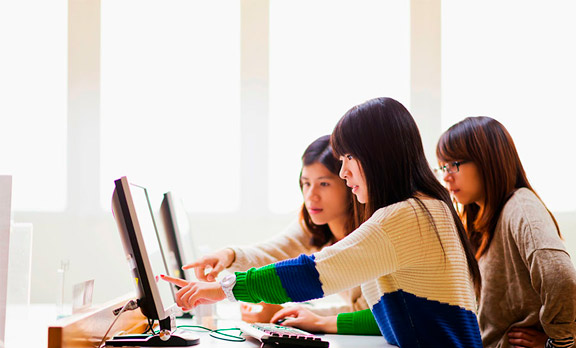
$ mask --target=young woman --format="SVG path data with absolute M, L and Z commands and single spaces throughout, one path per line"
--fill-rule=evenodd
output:
M 572 262 L 562 242 L 558 226 L 554 218 L 530 185 L 512 139 L 502 124 L 490 117 L 469 117 L 453 126 L 442 135 L 437 146 L 437 155 L 442 167 L 447 188 L 462 207 L 461 216 L 479 263 L 483 281 L 483 285 L 479 302 L 479 321 L 484 347 L 572 347 L 574 334 L 576 330 L 576 273 Z
M 482 348 L 475 310 L 475 286 L 480 287 L 479 271 L 463 227 L 444 187 L 437 181 L 426 160 L 417 126 L 410 114 L 399 102 L 389 98 L 376 98 L 349 110 L 338 123 L 331 137 L 331 145 L 342 162 L 340 173 L 363 206 L 363 214 L 368 220 L 342 240 L 310 256 L 304 256 L 225 277 L 220 284 L 208 283 L 189 283 L 174 278 L 162 277 L 182 287 L 177 294 L 177 303 L 185 309 L 226 298 L 250 302 L 265 301 L 271 303 L 306 300 L 321 297 L 359 284 L 371 310 L 339 314 L 335 320 L 326 320 L 315 323 L 317 329 L 329 333 L 373 333 L 379 329 L 389 343 L 403 347 L 451 347 Z
M 266 242 L 254 246 L 225 248 L 185 266 L 184 269 L 194 268 L 196 276 L 199 280 L 214 281 L 219 273 L 226 268 L 232 271 L 244 271 L 252 267 L 259 267 L 303 254 L 309 255 L 344 238 L 359 224 L 353 220 L 359 205 L 338 174 L 340 163 L 334 156 L 330 143 L 330 136 L 326 135 L 317 139 L 308 146 L 302 157 L 302 169 L 300 175 L 300 186 L 304 199 L 299 220 L 288 227 L 284 233 Z M 324 315 L 334 315 L 338 313 L 367 309 L 368 305 L 362 296 L 360 288 L 356 287 L 340 293 L 347 304 L 342 306 L 318 309 L 310 308 L 314 313 Z M 254 311 L 253 306 L 241 306 L 242 318 L 247 321 L 267 322 L 283 306 L 262 304 L 262 311 Z

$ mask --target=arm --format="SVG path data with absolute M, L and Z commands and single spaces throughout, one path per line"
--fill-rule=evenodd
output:
M 529 274 L 529 280 L 533 289 L 539 297 L 542 305 L 539 311 L 540 322 L 547 336 L 552 340 L 552 344 L 563 347 L 560 342 L 573 342 L 573 336 L 576 331 L 576 299 L 574 295 L 576 291 L 576 270 L 559 236 L 555 225 L 549 213 L 539 199 L 530 190 L 520 188 L 511 200 L 515 203 L 506 206 L 503 211 L 504 218 L 508 220 L 512 236 Z
M 229 268 L 232 271 L 244 271 L 252 267 L 260 267 L 280 261 L 296 257 L 301 254 L 310 254 L 319 250 L 310 244 L 311 235 L 302 228 L 299 221 L 293 221 L 286 229 L 283 233 L 265 242 L 260 243 L 253 246 L 241 247 L 234 247 L 230 248 L 235 254 L 235 258 Z
M 313 313 L 323 316 L 336 315 L 341 313 L 345 313 L 359 311 L 369 308 L 367 302 L 363 296 L 360 286 L 355 287 L 338 293 L 339 296 L 343 298 L 346 303 L 344 304 L 335 304 L 331 306 L 326 306 L 324 303 L 319 306 L 314 305 L 309 308 Z
M 237 300 L 254 303 L 263 302 L 277 304 L 288 302 L 301 302 L 344 290 L 395 271 L 401 264 L 396 255 L 396 249 L 386 231 L 387 227 L 393 228 L 400 237 L 396 239 L 400 248 L 413 249 L 422 247 L 415 244 L 415 238 L 404 238 L 406 234 L 420 235 L 420 231 L 412 226 L 417 224 L 412 206 L 404 205 L 379 210 L 370 219 L 341 241 L 311 256 L 301 255 L 297 258 L 283 261 L 257 269 L 252 268 L 246 272 L 236 272 L 236 280 L 231 290 L 231 295 Z M 218 301 L 223 299 L 224 292 L 219 284 L 197 282 L 186 289 L 181 289 L 177 295 L 180 300 L 179 306 L 189 308 L 206 301 Z M 411 253 L 400 260 L 409 263 L 413 257 L 420 257 L 418 253 Z M 385 220 L 392 220 L 388 225 Z M 395 215 L 389 219 L 387 215 Z
M 257 269 L 251 269 L 246 272 L 237 272 L 237 281 L 233 291 L 235 298 L 242 301 L 256 303 L 262 301 L 269 303 L 300 302 L 322 297 L 327 294 L 335 293 L 376 278 L 394 271 L 398 266 L 395 249 L 387 235 L 382 224 L 371 218 L 351 234 L 339 242 L 311 256 L 301 255 L 297 258 L 283 261 Z
M 540 311 L 540 321 L 546 333 L 551 339 L 551 347 L 569 347 L 574 343 L 573 334 L 576 330 L 576 300 L 574 296 L 576 292 L 576 272 L 568 254 L 564 251 L 560 250 L 536 250 L 529 259 L 530 265 L 530 273 L 533 287 L 540 295 L 542 303 L 542 307 Z
M 310 235 L 304 231 L 296 220 L 282 234 L 269 241 L 254 246 L 226 248 L 204 256 L 193 262 L 184 266 L 184 270 L 193 268 L 197 279 L 204 281 L 214 281 L 220 272 L 227 268 L 233 271 L 243 271 L 251 267 L 259 267 L 282 260 L 295 257 L 302 253 L 309 254 L 318 250 L 310 245 Z
M 368 335 L 381 335 L 380 330 L 370 309 L 365 309 L 365 310 L 349 313 L 342 313 L 337 316 L 337 330 L 338 334 Z

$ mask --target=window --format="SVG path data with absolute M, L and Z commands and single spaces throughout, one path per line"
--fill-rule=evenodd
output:
M 102 3 L 102 95 L 101 170 L 102 206 L 109 209 L 114 180 L 125 175 L 132 181 L 158 191 L 174 190 L 182 197 L 189 211 L 222 212 L 236 210 L 239 203 L 239 171 L 240 71 L 239 2 L 184 1 L 160 1 L 116 0 Z
M 371 98 L 385 96 L 393 97 L 409 107 L 410 89 L 410 74 L 409 1 L 332 1 L 328 0 L 316 1 L 294 0 L 290 1 L 271 1 L 270 6 L 270 104 L 269 199 L 272 212 L 283 213 L 297 210 L 303 201 L 297 184 L 301 165 L 300 158 L 306 147 L 319 136 L 331 133 L 336 123 L 348 109 Z
M 0 56 L 0 141 L 2 156 L 0 163 L 0 173 L 13 175 L 12 205 L 13 210 L 38 211 L 63 211 L 66 205 L 67 155 L 66 147 L 67 142 L 67 1 L 20 0 L 0 2 L 0 46 L 3 52 Z
M 442 16 L 443 20 L 443 64 L 442 68 L 443 88 L 443 109 L 442 128 L 446 128 L 467 116 L 490 116 L 500 121 L 511 133 L 530 181 L 549 208 L 554 211 L 568 211 L 576 209 L 576 187 L 572 184 L 576 165 L 572 151 L 576 146 L 574 119 L 576 115 L 576 107 L 573 101 L 576 77 L 576 47 L 573 43 L 576 26 L 572 15 L 576 10 L 576 3 L 565 1 L 536 2 L 514 1 L 503 1 L 464 2 L 451 0 L 443 2 Z

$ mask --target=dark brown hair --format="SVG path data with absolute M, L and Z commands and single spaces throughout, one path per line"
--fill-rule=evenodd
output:
M 319 163 L 326 167 L 329 171 L 339 177 L 340 163 L 333 154 L 329 135 L 325 135 L 317 139 L 308 146 L 302 157 L 302 167 L 314 164 Z M 324 246 L 333 241 L 334 235 L 327 224 L 321 225 L 316 225 L 312 220 L 304 203 L 300 213 L 300 220 L 303 228 L 312 234 L 311 244 L 319 248 Z M 345 228 L 347 234 L 353 231 L 358 225 L 355 220 L 356 212 L 358 208 L 358 204 L 350 190 L 346 190 L 347 200 L 349 203 L 347 221 Z M 300 180 L 300 187 L 302 191 L 302 183 Z M 300 177 L 303 175 L 301 170 Z
M 512 139 L 505 127 L 499 122 L 489 117 L 481 116 L 477 117 L 469 117 L 449 128 L 441 137 L 437 145 L 436 153 L 439 161 L 443 162 L 458 161 L 471 161 L 477 166 L 482 182 L 484 201 L 484 207 L 482 211 L 476 203 L 466 204 L 461 210 L 460 215 L 465 226 L 467 233 L 478 259 L 487 251 L 493 237 L 500 214 L 506 202 L 518 188 L 526 187 L 536 194 L 529 182 Z M 560 235 L 559 227 L 553 215 L 549 212 Z
M 421 139 L 417 125 L 407 109 L 399 102 L 390 98 L 375 98 L 352 108 L 341 118 L 332 134 L 331 143 L 335 153 L 339 156 L 351 155 L 359 161 L 367 183 L 368 198 L 361 218 L 365 220 L 377 210 L 392 204 L 413 198 L 427 211 L 433 225 L 433 218 L 417 196 L 420 193 L 445 202 L 452 215 L 462 245 L 467 259 L 468 266 L 478 294 L 481 282 L 480 272 L 464 228 L 452 204 L 449 193 L 435 177 L 425 157 Z

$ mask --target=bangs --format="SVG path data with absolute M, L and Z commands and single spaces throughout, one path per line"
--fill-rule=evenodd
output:
M 339 158 L 339 157 L 347 154 L 356 155 L 351 144 L 346 140 L 356 138 L 351 134 L 353 129 L 355 128 L 353 124 L 351 124 L 350 120 L 354 115 L 358 113 L 358 108 L 359 107 L 355 106 L 346 113 L 339 121 L 334 129 L 330 138 L 330 143 L 335 158 Z
M 448 162 L 460 160 L 471 160 L 470 150 L 466 141 L 466 135 L 459 129 L 457 124 L 446 131 L 439 139 L 436 150 L 436 155 L 439 162 Z

